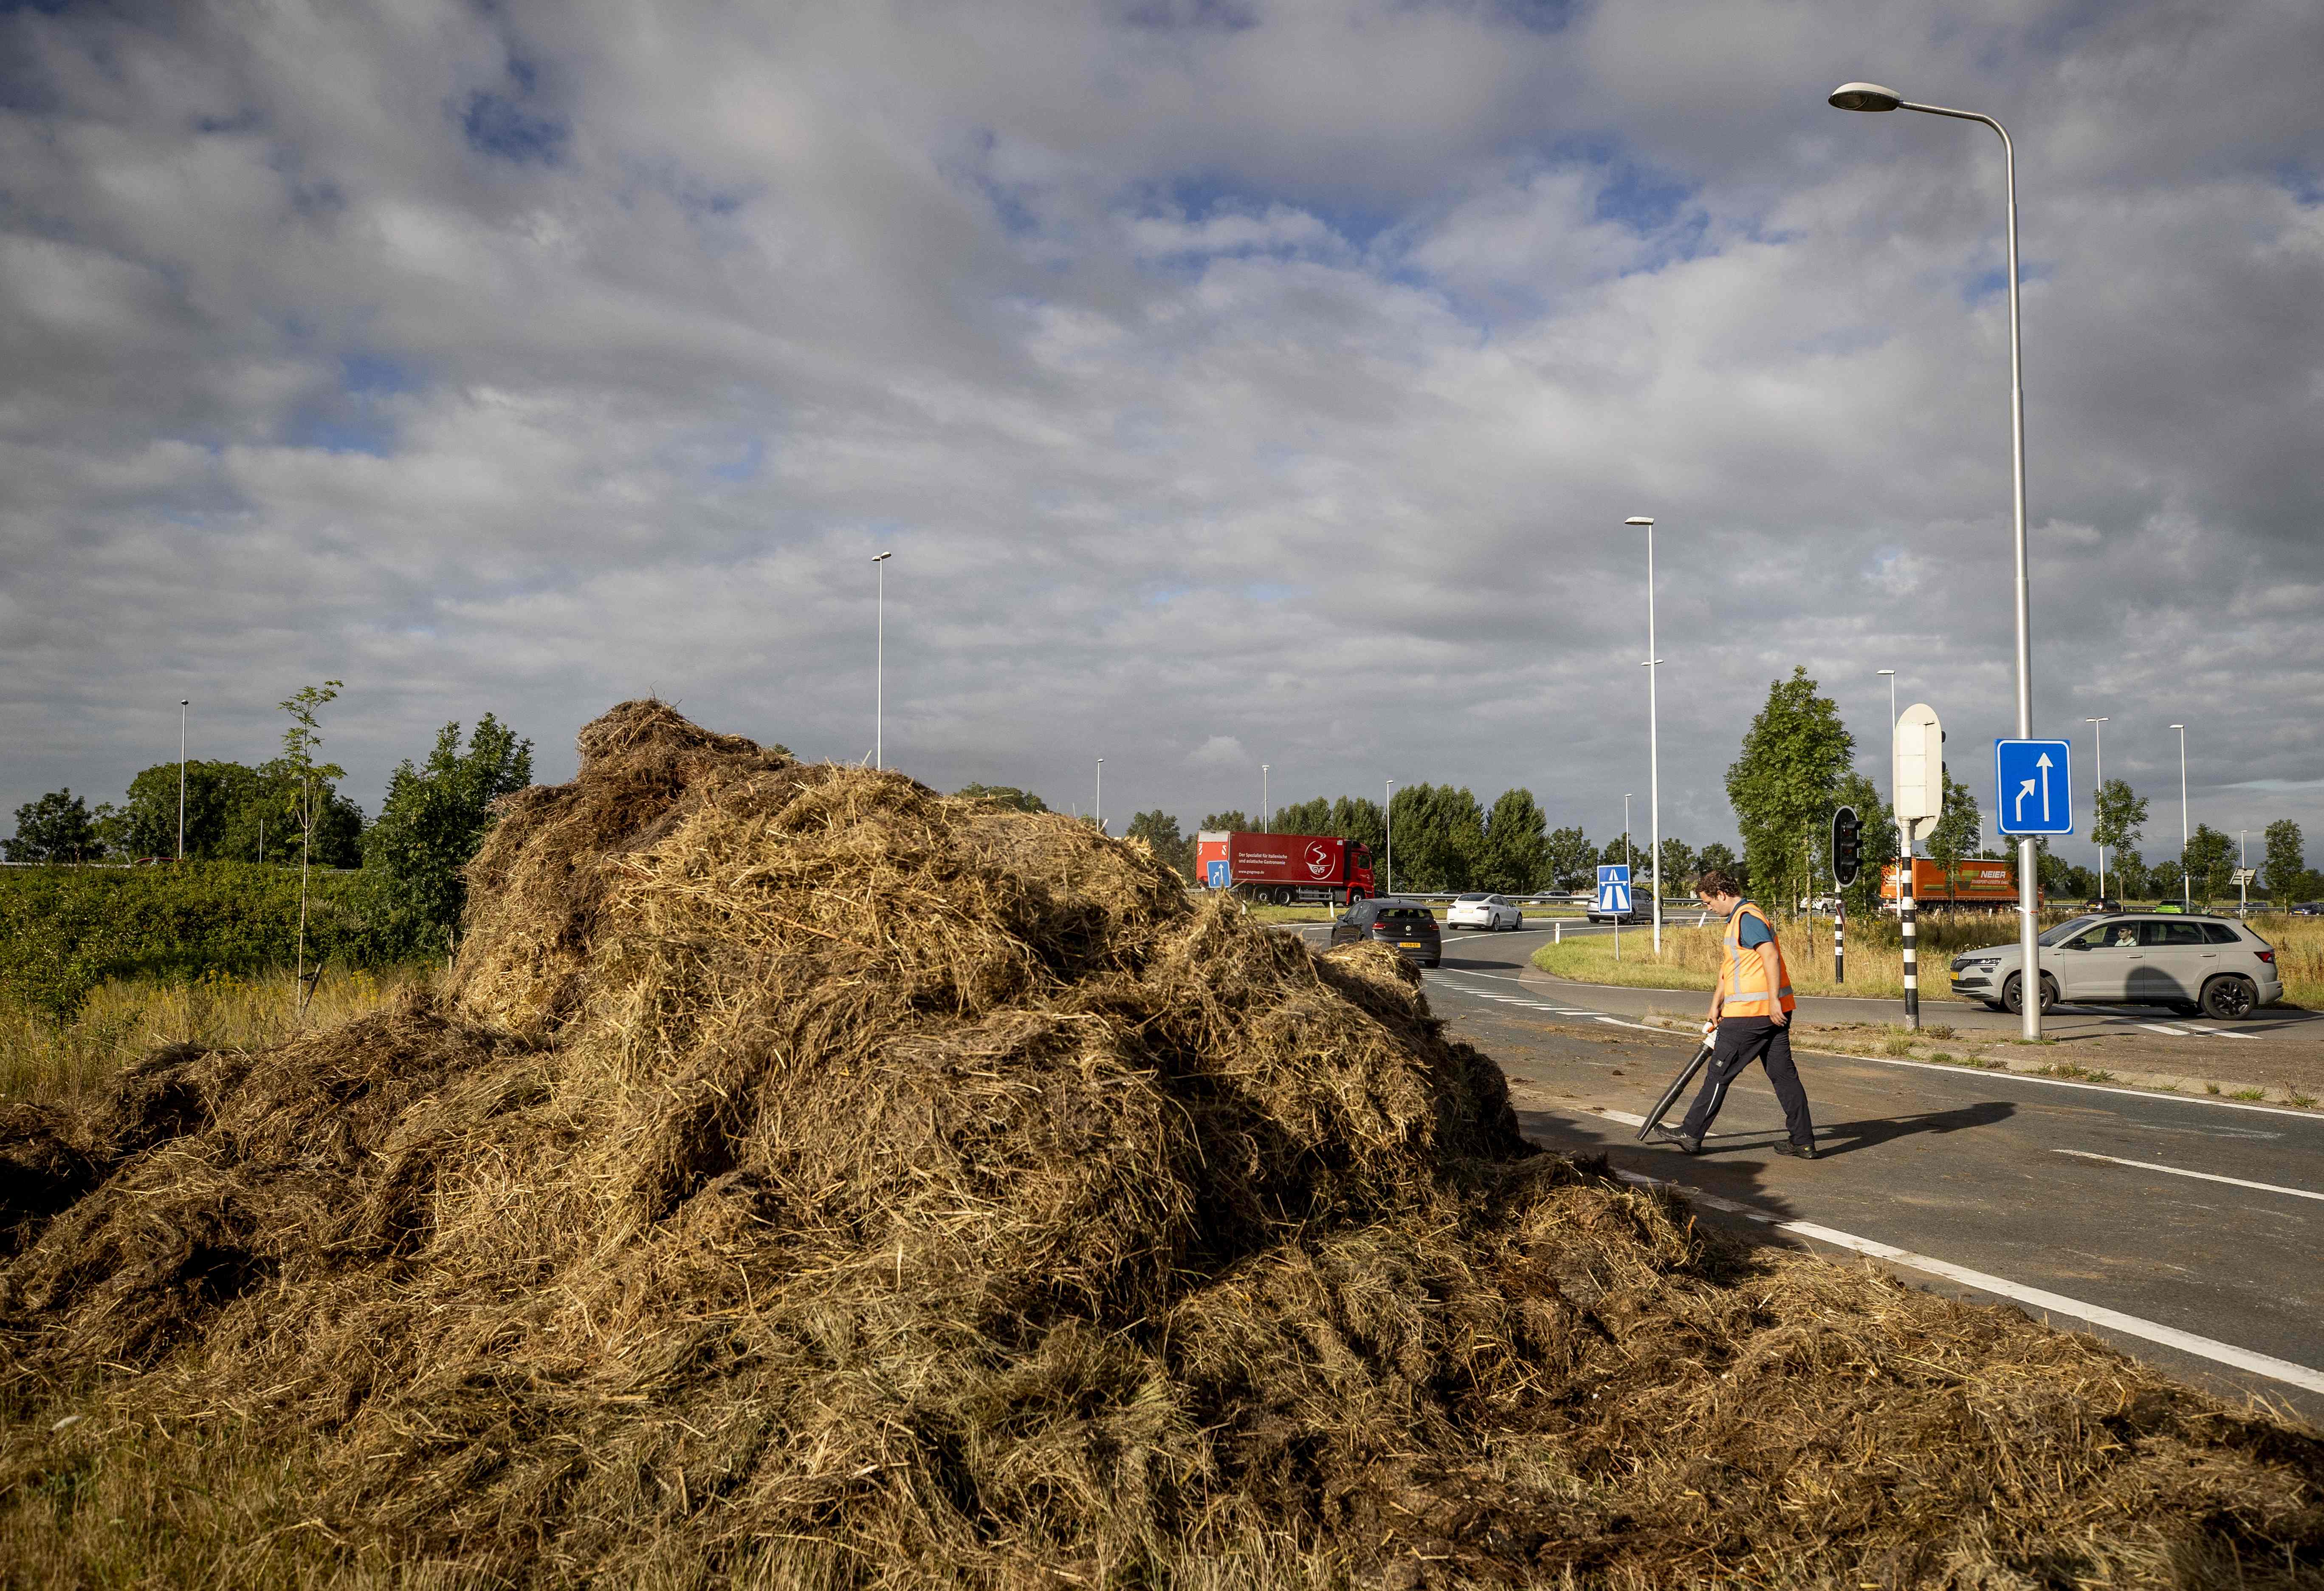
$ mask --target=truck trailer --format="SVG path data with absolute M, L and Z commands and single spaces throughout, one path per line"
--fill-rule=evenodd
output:
M 1252 901 L 1281 904 L 1314 901 L 1343 906 L 1376 893 L 1370 849 L 1362 844 L 1335 837 L 1230 831 L 1201 831 L 1196 837 L 1196 874 L 1206 890 L 1231 890 Z
M 1961 910 L 2004 911 L 2015 909 L 2019 900 L 2014 863 L 1997 860 L 1962 860 L 1952 864 L 1949 879 L 1946 865 L 1933 860 L 1914 859 L 1913 886 L 1916 910 L 1933 908 Z M 1881 899 L 1886 911 L 1896 911 L 1901 865 L 1892 861 L 1882 869 Z

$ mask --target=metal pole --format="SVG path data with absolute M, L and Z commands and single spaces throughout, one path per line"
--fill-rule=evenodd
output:
M 1262 763 L 1262 800 L 1258 828 L 1263 832 L 1272 832 L 1271 820 L 1268 811 L 1268 778 L 1269 765 Z
M 2169 726 L 2179 732 L 2181 782 L 2182 835 L 2181 856 L 2182 884 L 2182 905 L 2191 905 L 2191 889 L 2187 853 L 2190 837 L 2184 725 L 2175 724 Z
M 185 855 L 185 813 L 187 774 L 187 715 L 190 698 L 181 698 L 181 735 L 180 775 L 178 809 L 177 861 L 183 862 Z
M 1630 809 L 1629 805 L 1633 792 L 1625 792 L 1625 798 L 1623 837 L 1626 869 L 1631 869 L 1634 877 L 1634 859 L 1629 839 Z M 1621 957 L 1621 931 L 1624 919 L 1628 914 L 1627 911 L 1618 910 L 1614 913 L 1616 958 L 1618 964 Z
M 2109 719 L 2104 717 L 2086 719 L 2094 728 L 2097 798 L 2102 799 L 2104 795 L 2102 737 L 2102 725 Z M 2107 897 L 2105 885 L 2106 869 L 2106 846 L 2102 841 L 2098 846 L 2098 897 L 2101 903 Z M 2093 800 L 2094 828 L 2098 826 L 2097 800 Z
M 884 551 L 872 559 L 877 573 L 877 597 L 875 608 L 875 766 L 884 768 L 883 719 L 884 716 L 884 562 L 893 555 L 890 551 Z
M 2238 873 L 2237 883 L 2239 897 L 2239 914 L 2247 914 L 2248 906 L 2247 883 L 2244 875 L 2247 870 L 2245 842 L 2248 829 L 2238 829 Z
M 1103 758 L 1100 755 L 1096 760 L 1096 780 L 1093 812 L 1101 835 L 1105 832 L 1102 818 L 1102 769 Z
M 1906 854 L 1901 864 L 1899 893 L 1905 1027 L 1915 1031 L 1919 1026 L 1919 1003 L 1917 977 L 1916 920 L 1914 890 L 1914 876 L 1915 866 L 1911 856 L 1911 841 L 1908 834 L 1905 837 Z
M 1649 681 L 1650 772 L 1650 873 L 1654 953 L 1660 957 L 1662 920 L 1659 869 L 1658 729 L 1656 690 L 1657 666 L 1660 661 L 1655 648 L 1655 578 L 1652 523 L 1650 520 L 1646 528 L 1647 587 L 1649 615 L 1649 656 L 1646 662 Z

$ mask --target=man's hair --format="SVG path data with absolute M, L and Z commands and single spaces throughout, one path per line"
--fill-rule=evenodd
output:
M 1723 869 L 1713 868 L 1702 873 L 1695 881 L 1696 893 L 1705 896 L 1727 896 L 1740 897 L 1744 892 L 1741 884 L 1733 874 Z

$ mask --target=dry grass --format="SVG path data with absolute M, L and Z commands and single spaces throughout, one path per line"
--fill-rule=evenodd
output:
M 293 1031 L 298 986 L 289 972 L 251 978 L 216 972 L 189 981 L 114 980 L 99 986 L 72 1022 L 60 1024 L 13 1001 L 0 1000 L 0 1104 L 70 1105 L 93 1100 L 111 1088 L 123 1070 L 160 1048 L 180 1044 L 209 1049 L 260 1049 L 281 1043 Z M 430 974 L 426 967 L 377 972 L 327 973 L 309 1007 L 308 1025 L 327 1029 L 375 1011 Z
M 585 729 L 576 782 L 517 797 L 475 868 L 471 929 L 450 987 L 270 1050 L 163 1050 L 92 1110 L 2 1115 L 0 1568 L 13 1585 L 1252 1586 L 2292 1586 L 2324 1577 L 2324 1443 L 2162 1379 L 2089 1339 L 1907 1290 L 1871 1271 L 1743 1250 L 1594 1165 L 1528 1152 L 1492 1063 L 1442 1034 L 1408 967 L 1373 946 L 1320 956 L 1235 912 L 1199 907 L 1147 856 L 1063 818 L 998 812 L 864 768 L 802 765 L 632 703 Z

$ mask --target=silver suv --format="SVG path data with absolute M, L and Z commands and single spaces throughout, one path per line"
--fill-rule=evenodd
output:
M 2244 923 L 2212 916 L 2120 913 L 2077 918 L 2043 933 L 2041 1003 L 2044 1011 L 2058 1004 L 2126 1003 L 2165 1007 L 2183 1015 L 2234 1021 L 2283 997 L 2274 949 Z M 1950 962 L 1952 991 L 1960 997 L 1981 1000 L 1996 1009 L 2020 1012 L 2023 1004 L 2022 954 L 2015 943 L 1963 952 Z

